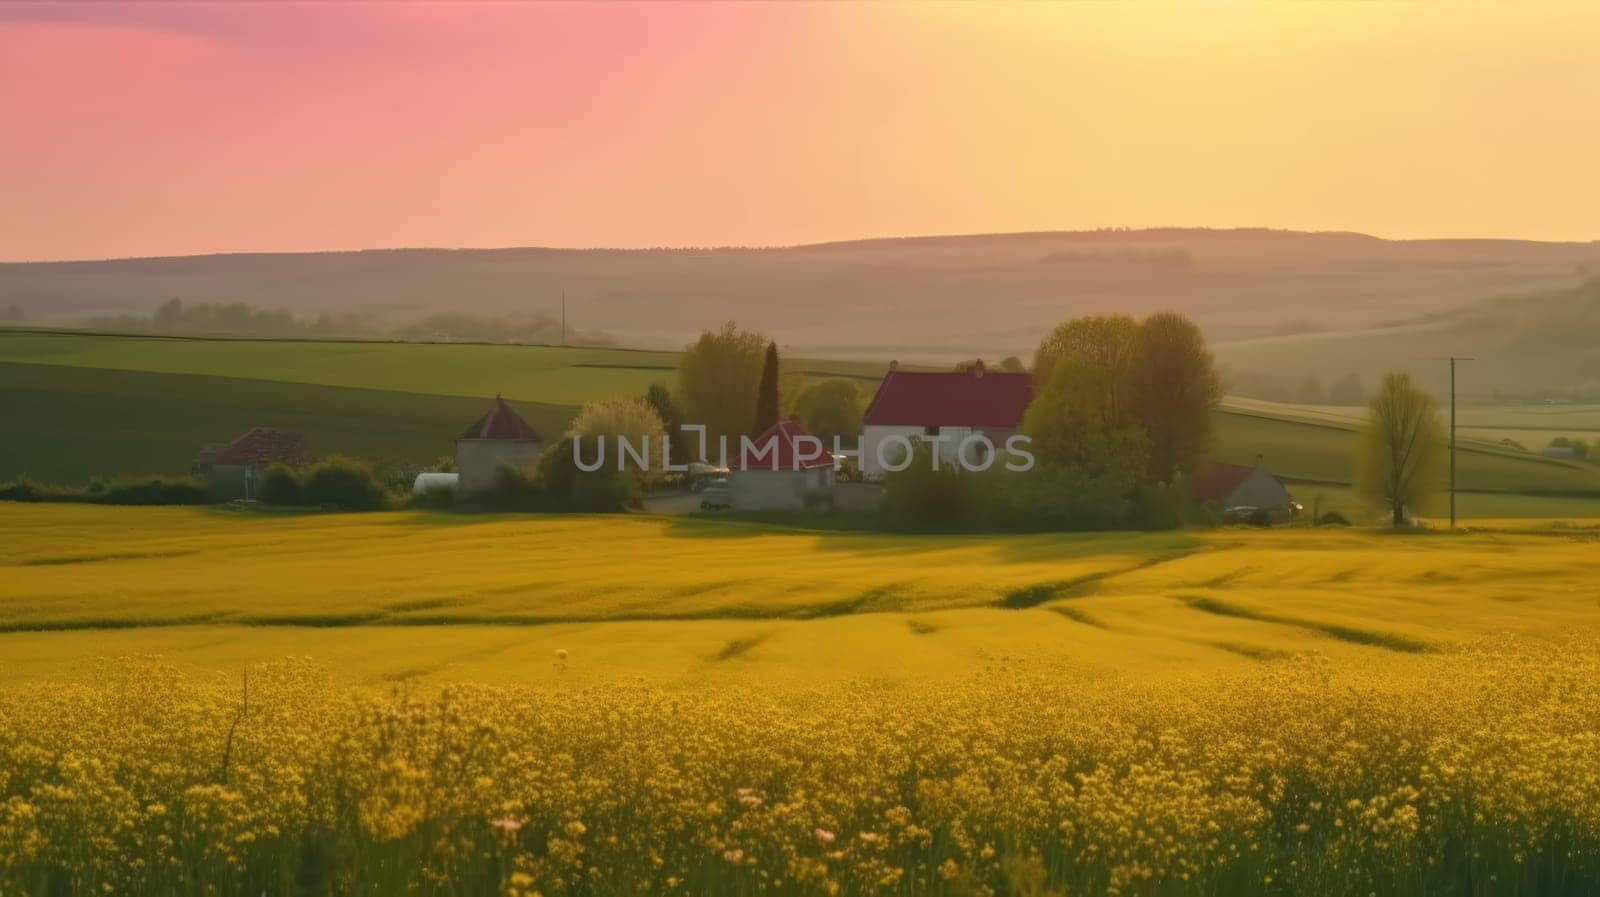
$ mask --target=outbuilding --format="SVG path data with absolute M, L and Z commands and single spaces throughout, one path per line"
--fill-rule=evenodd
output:
M 1225 510 L 1239 508 L 1262 509 L 1276 517 L 1286 518 L 1292 515 L 1294 508 L 1292 497 L 1285 485 L 1259 461 L 1253 466 L 1221 462 L 1212 463 L 1195 474 L 1189 485 L 1189 493 L 1195 500 L 1215 502 Z
M 490 491 L 495 488 L 503 470 L 511 469 L 529 473 L 535 471 L 543 446 L 542 440 L 538 433 L 520 417 L 502 397 L 497 396 L 488 412 L 460 434 L 456 441 L 456 465 L 459 493 L 465 495 Z
M 730 504 L 736 510 L 789 511 L 819 511 L 832 509 L 835 477 L 834 459 L 819 440 L 794 421 L 780 421 L 752 440 L 741 453 L 738 463 L 729 475 Z
M 194 470 L 206 479 L 209 492 L 218 499 L 256 499 L 263 474 L 268 466 L 279 463 L 298 468 L 309 461 L 304 434 L 298 430 L 269 427 L 254 427 L 230 442 L 203 446 L 194 461 Z

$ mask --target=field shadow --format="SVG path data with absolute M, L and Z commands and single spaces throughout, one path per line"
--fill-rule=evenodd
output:
M 1319 621 L 1264 611 L 1206 596 L 1172 596 L 1177 600 L 1196 610 L 1215 615 L 1295 627 L 1314 632 L 1348 643 L 1408 653 L 1426 653 L 1435 650 L 1435 646 L 1423 641 L 1399 634 Z
M 744 657 L 772 636 L 769 632 L 751 636 L 733 639 L 729 641 L 711 657 L 713 662 L 724 662 Z
M 195 555 L 202 553 L 197 549 L 163 551 L 106 553 L 95 555 L 67 555 L 30 558 L 17 562 L 14 566 L 57 566 L 135 560 L 176 558 Z
M 1014 588 L 1004 593 L 994 606 L 1016 610 L 1032 608 L 1053 600 L 1083 597 L 1095 593 L 1106 580 L 1186 558 L 1206 544 L 1195 539 L 1192 545 L 1174 548 L 1144 558 L 1125 567 L 1091 573 L 1066 579 L 1034 583 Z
M 1074 606 L 1069 604 L 1052 606 L 1045 609 L 1073 622 L 1109 631 L 1111 627 L 1103 621 Z
M 1294 656 L 1294 652 L 1235 641 L 1216 640 L 1195 642 L 1201 644 L 1254 660 L 1262 661 L 1286 659 Z

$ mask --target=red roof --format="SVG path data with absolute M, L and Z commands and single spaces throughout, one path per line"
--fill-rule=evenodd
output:
M 1188 490 L 1193 498 L 1204 501 L 1224 501 L 1255 469 L 1254 467 L 1223 462 L 1214 462 L 1193 476 Z
M 1033 396 L 1031 374 L 984 372 L 978 369 L 970 372 L 909 372 L 890 370 L 865 413 L 864 422 L 870 425 L 1017 428 Z
M 807 442 L 804 448 L 808 457 L 801 459 L 800 447 L 796 440 L 800 437 L 812 437 L 803 427 L 792 421 L 780 421 L 752 440 L 753 447 L 744 447 L 739 459 L 738 470 L 803 470 L 835 464 L 833 457 L 825 448 L 821 448 L 820 439 L 815 443 Z M 809 455 L 820 448 L 822 453 L 814 457 Z
M 262 465 L 277 462 L 298 466 L 307 460 L 304 436 L 301 431 L 256 426 L 221 449 L 212 463 L 220 465 Z
M 539 435 L 501 397 L 497 396 L 494 404 L 488 412 L 459 435 L 458 439 L 522 440 L 542 441 Z

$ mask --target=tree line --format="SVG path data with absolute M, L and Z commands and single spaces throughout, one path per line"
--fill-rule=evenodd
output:
M 406 341 L 469 342 L 553 345 L 563 341 L 579 345 L 608 345 L 611 341 L 601 333 L 585 331 L 564 331 L 559 320 L 546 315 L 475 315 L 456 313 L 438 313 L 405 323 L 385 325 L 352 313 L 298 316 L 286 309 L 262 308 L 245 303 L 187 303 L 175 297 L 161 304 L 149 315 L 129 314 L 91 317 L 80 323 L 89 329 L 139 333 L 277 338 L 368 339 L 389 339 Z

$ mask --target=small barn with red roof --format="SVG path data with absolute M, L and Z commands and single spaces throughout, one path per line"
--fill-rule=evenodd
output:
M 965 442 L 967 460 L 981 465 L 981 454 L 1001 446 L 1015 433 L 1033 397 L 1031 374 L 987 371 L 980 361 L 967 370 L 951 372 L 907 372 L 892 364 L 865 413 L 860 466 L 866 476 L 877 477 L 900 464 L 909 447 L 928 439 L 937 439 L 942 462 L 955 464 Z
M 832 506 L 835 469 L 834 457 L 823 445 L 821 441 L 795 422 L 785 420 L 777 423 L 758 436 L 741 441 L 742 450 L 729 478 L 730 503 L 735 510 L 767 510 L 790 511 L 825 510 Z
M 542 437 L 501 397 L 497 396 L 488 411 L 458 436 L 456 442 L 456 465 L 459 491 L 463 494 L 487 492 L 495 488 L 503 470 L 507 468 L 529 473 L 535 470 L 543 447 Z
M 1266 510 L 1269 514 L 1287 516 L 1293 513 L 1292 497 L 1285 485 L 1259 461 L 1252 466 L 1223 462 L 1213 462 L 1195 473 L 1189 482 L 1188 494 L 1197 501 L 1216 503 L 1225 510 L 1242 508 Z
M 291 467 L 298 467 L 310 462 L 303 431 L 270 427 L 254 427 L 230 442 L 205 445 L 194 459 L 194 470 L 205 477 L 212 496 L 223 499 L 254 498 L 266 468 L 273 464 L 284 464 Z

